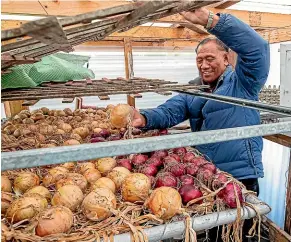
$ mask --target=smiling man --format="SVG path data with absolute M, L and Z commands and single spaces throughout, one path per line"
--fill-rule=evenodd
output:
M 196 50 L 197 55 L 196 62 L 202 82 L 210 86 L 210 91 L 216 94 L 252 100 L 258 100 L 258 96 L 260 91 L 267 79 L 269 71 L 270 63 L 269 45 L 264 39 L 249 26 L 230 14 L 219 14 L 215 15 L 203 7 L 192 12 L 186 12 L 182 13 L 185 19 L 194 24 L 199 24 L 205 27 L 215 37 L 206 39 L 200 42 Z M 176 125 L 189 118 L 192 131 L 201 131 L 221 129 L 260 124 L 260 116 L 258 111 L 242 107 L 188 95 L 177 95 L 155 109 L 145 110 L 140 113 L 136 111 L 133 123 L 136 127 L 142 127 L 147 129 L 166 128 Z M 196 146 L 200 152 L 208 156 L 215 164 L 218 168 L 229 173 L 246 185 L 247 189 L 252 190 L 259 193 L 258 178 L 263 177 L 262 154 L 262 148 L 263 146 L 262 137 L 251 138 Z M 228 48 L 230 48 L 238 54 L 236 65 L 234 70 L 229 63 L 228 56 Z

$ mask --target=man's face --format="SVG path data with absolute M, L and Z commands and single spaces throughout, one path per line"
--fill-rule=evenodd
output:
M 220 50 L 217 45 L 214 41 L 211 41 L 199 47 L 196 59 L 197 66 L 199 71 L 200 75 L 205 82 L 210 83 L 214 82 L 222 75 L 225 70 L 227 65 L 228 65 L 227 56 L 227 52 Z

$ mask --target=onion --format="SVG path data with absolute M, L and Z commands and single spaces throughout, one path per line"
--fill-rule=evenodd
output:
M 94 137 L 96 138 L 91 138 L 90 141 L 90 143 L 94 143 L 103 142 L 107 141 L 102 137 Z
M 1 175 L 1 191 L 4 192 L 12 192 L 12 186 L 11 182 L 7 176 Z
M 206 185 L 208 185 L 211 181 L 212 183 L 213 176 L 214 178 L 214 173 L 210 170 L 206 169 L 202 167 L 203 168 L 199 168 L 197 174 L 197 178 Z
M 150 176 L 155 176 L 157 174 L 158 170 L 156 166 L 152 164 L 146 164 L 140 167 L 139 168 L 139 172 L 145 175 Z
M 102 130 L 101 128 L 94 128 L 93 130 L 94 134 L 101 136 L 100 133 Z
M 135 202 L 143 202 L 149 196 L 149 192 L 151 187 L 151 183 L 149 178 L 145 175 L 140 173 L 134 173 L 129 175 L 125 178 L 125 179 L 122 185 L 121 193 L 124 200 L 130 202 L 134 203 Z
M 161 172 L 160 174 L 159 172 L 156 178 L 155 185 L 156 189 L 158 187 L 166 186 L 167 187 L 177 187 L 178 183 L 177 184 L 177 180 L 175 176 L 173 176 L 173 174 L 169 172 Z
M 70 133 L 72 130 L 72 126 L 71 125 L 66 123 L 62 123 L 59 127 L 61 129 L 66 133 Z
M 34 120 L 30 118 L 26 118 L 22 120 L 23 124 L 33 124 L 34 122 Z
M 218 193 L 218 196 L 223 199 L 224 202 L 228 207 L 233 208 L 237 208 L 236 197 L 234 188 L 236 190 L 240 204 L 242 204 L 243 200 L 242 191 L 240 187 L 237 184 L 233 183 L 228 183 L 225 188 Z
M 96 169 L 90 169 L 86 170 L 83 174 L 86 179 L 88 182 L 89 183 L 91 184 L 98 180 L 100 177 L 101 179 L 101 173 Z
M 118 165 L 126 168 L 130 171 L 132 171 L 132 165 L 130 160 L 128 159 L 121 159 L 117 161 L 117 163 Z
M 177 162 L 181 162 L 181 159 L 179 155 L 177 154 L 172 153 L 174 154 L 169 154 L 169 158 L 170 157 L 174 158 Z
M 82 140 L 83 140 L 81 136 L 77 134 L 73 134 L 73 132 L 70 136 L 70 137 L 72 140 L 76 140 L 80 142 L 82 142 Z
M 203 193 L 196 187 L 192 185 L 183 185 L 179 190 L 179 192 L 182 198 L 183 204 L 185 204 L 185 205 L 190 201 L 203 196 Z M 202 202 L 202 200 L 196 202 L 196 204 L 201 204 Z
M 161 219 L 166 220 L 172 218 L 173 216 L 181 213 L 182 200 L 180 194 L 174 188 L 168 187 L 161 187 L 156 189 L 155 189 L 151 195 L 150 196 L 146 203 L 146 205 L 151 211 L 154 215 Z
M 165 171 L 167 171 L 173 174 L 174 176 L 179 177 L 185 174 L 185 165 L 183 163 L 175 162 L 169 162 L 171 163 L 167 163 L 165 167 Z
M 169 164 L 167 163 L 178 162 L 174 157 L 170 156 L 166 156 L 163 160 L 164 165 Z
M 197 157 L 193 159 L 191 161 L 189 161 L 197 166 L 201 166 L 205 164 L 206 163 L 208 162 L 203 158 L 201 157 Z
M 35 193 L 40 195 L 47 199 L 47 201 L 50 201 L 51 199 L 51 195 L 48 189 L 43 186 L 36 186 L 32 188 L 25 192 L 25 196 L 26 194 L 30 194 Z
M 183 158 L 183 162 L 186 163 L 190 163 L 195 157 L 196 159 L 196 155 L 195 154 L 191 152 L 187 152 L 187 154 L 186 152 Z
M 53 126 L 49 125 L 43 125 L 39 126 L 39 133 L 43 134 L 44 135 L 52 135 L 54 131 L 54 130 Z
M 137 128 L 133 128 L 132 133 L 134 135 L 139 135 L 143 132 L 141 130 Z
M 56 134 L 60 135 L 65 134 L 65 131 L 61 129 L 57 129 L 55 133 Z
M 13 201 L 13 199 L 12 194 L 6 192 L 2 192 L 1 190 L 1 214 L 5 214 L 7 210 Z
M 148 157 L 148 156 L 140 154 L 136 154 L 132 157 L 131 161 L 133 165 L 139 165 L 143 164 L 147 161 Z
M 113 127 L 118 128 L 125 128 L 131 120 L 133 116 L 133 108 L 127 104 L 118 104 L 111 110 L 110 115 L 110 121 Z
M 54 115 L 54 116 L 58 116 L 62 117 L 66 116 L 66 113 L 62 110 L 55 110 Z
M 197 173 L 199 169 L 199 166 L 197 166 L 193 163 L 188 163 L 187 165 L 186 163 L 185 169 L 185 173 L 189 175 L 196 176 Z
M 63 110 L 67 115 L 72 116 L 73 114 L 72 110 L 70 108 L 66 108 Z
M 110 136 L 110 132 L 106 129 L 100 129 L 102 130 L 98 133 L 104 138 L 106 138 Z
M 168 156 L 168 152 L 165 150 L 158 150 L 160 151 L 156 151 L 152 153 L 152 157 L 166 158 L 164 157 Z
M 166 129 L 161 129 L 163 130 L 159 130 L 159 134 L 162 135 L 167 135 L 168 134 L 168 130 Z
M 120 189 L 122 184 L 124 180 L 130 173 L 130 171 L 124 167 L 115 167 L 108 175 L 107 177 L 111 179 L 115 184 L 117 189 Z
M 60 205 L 64 206 L 68 208 L 72 211 L 75 211 L 77 208 L 81 203 L 83 199 L 83 195 L 82 191 L 78 186 L 74 185 L 65 185 L 58 189 L 56 193 L 54 195 L 51 202 L 53 204 L 52 205 L 56 206 Z
M 77 140 L 73 139 L 70 139 L 64 142 L 65 147 L 66 146 L 74 145 L 78 145 L 81 143 Z
M 67 162 L 61 165 L 61 167 L 63 167 L 69 170 L 74 170 L 76 166 L 76 162 Z
M 89 129 L 84 127 L 78 127 L 80 128 L 75 128 L 72 132 L 79 135 L 84 139 L 85 138 L 89 135 Z
M 37 225 L 35 229 L 36 235 L 37 235 L 41 237 L 54 234 L 61 233 L 65 233 L 69 231 L 73 224 L 73 214 L 69 208 L 62 206 L 58 206 L 56 207 L 52 207 L 45 210 L 41 212 L 39 216 L 37 221 Z
M 44 210 L 48 205 L 47 201 L 45 198 L 38 194 L 28 194 L 14 201 L 8 209 L 6 214 L 6 218 L 11 222 L 15 223 L 21 221 L 25 219 L 30 219 L 32 218 L 40 212 Z
M 102 175 L 105 175 L 113 169 L 116 165 L 116 160 L 112 158 L 100 158 L 102 159 L 98 159 L 96 166 L 98 170 L 99 170 Z
M 50 144 L 42 144 L 41 143 L 40 148 L 50 148 L 57 147 L 57 145 L 52 143 Z
M 44 186 L 49 187 L 50 185 L 54 185 L 57 181 L 65 177 L 68 172 L 69 174 L 69 170 L 63 167 L 59 166 L 54 168 L 53 168 L 49 170 L 47 175 L 43 178 L 43 182 Z
M 44 115 L 47 115 L 49 111 L 49 109 L 45 107 L 42 107 L 40 110 L 42 111 Z
M 122 139 L 121 138 L 119 134 L 115 134 L 111 135 L 108 139 L 108 141 L 114 141 Z
M 106 188 L 98 188 L 88 194 L 84 199 L 82 203 L 82 209 L 83 213 L 89 220 L 96 221 L 101 221 L 111 216 L 112 214 L 112 209 L 116 209 L 116 203 L 117 203 L 115 195 L 112 193 L 110 189 Z
M 116 186 L 114 182 L 109 178 L 105 177 L 101 177 L 101 178 L 96 181 L 96 182 L 92 184 L 91 189 L 91 190 L 95 190 L 97 188 L 106 188 L 110 189 L 114 194 L 116 190 Z
M 31 188 L 35 186 L 39 185 L 40 181 L 39 177 L 35 174 L 31 172 L 22 172 L 18 174 L 14 181 L 14 190 L 17 195 L 22 194 Z
M 159 167 L 163 165 L 163 162 L 161 158 L 157 157 L 152 157 L 146 161 L 146 164 L 151 165 L 155 165 L 153 166 Z
M 182 157 L 187 153 L 187 151 L 185 147 L 178 147 L 180 148 L 175 148 L 172 150 L 174 154 L 176 154 Z
M 228 180 L 228 178 L 223 173 L 219 173 L 215 175 L 213 180 L 212 182 L 212 186 L 214 190 L 215 188 L 215 190 L 223 186 Z
M 67 173 L 65 178 L 63 178 L 57 181 L 56 184 L 56 188 L 58 189 L 66 185 L 75 185 L 79 187 L 83 191 L 85 191 L 86 188 L 88 183 L 86 179 L 83 175 L 76 173 Z
M 95 169 L 95 164 L 91 162 L 82 162 L 78 164 L 80 168 L 80 172 L 83 174 L 86 170 Z
M 194 185 L 194 178 L 190 175 L 182 175 L 180 178 L 181 184 L 184 185 Z
M 202 168 L 212 171 L 213 174 L 215 174 L 217 169 L 215 165 L 211 163 L 207 163 L 203 165 L 200 167 L 204 167 Z

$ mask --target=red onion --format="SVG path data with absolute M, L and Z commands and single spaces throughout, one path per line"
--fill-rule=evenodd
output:
M 206 185 L 208 185 L 212 180 L 214 176 L 214 173 L 210 170 L 203 168 L 199 168 L 197 174 L 197 178 Z
M 240 203 L 242 204 L 243 200 L 242 192 L 240 187 L 236 184 L 232 183 L 228 183 L 225 188 L 221 191 L 218 194 L 219 197 L 222 198 L 226 205 L 227 205 L 231 208 L 235 208 L 237 207 L 236 200 L 235 192 L 234 188 L 235 186 L 238 197 Z
M 212 187 L 215 189 L 217 189 L 223 186 L 228 180 L 228 179 L 223 173 L 219 173 L 215 175 L 213 180 L 212 183 Z
M 191 152 L 187 152 L 184 156 L 183 158 L 183 162 L 185 163 L 189 163 L 195 158 L 196 158 L 195 154 Z
M 192 158 L 191 163 L 192 163 L 196 165 L 196 166 L 200 166 L 208 162 L 203 158 L 201 157 L 197 157 L 193 159 Z
M 165 165 L 165 170 L 173 174 L 174 176 L 179 177 L 185 174 L 185 165 L 183 163 L 175 162 L 169 162 L 171 163 L 167 163 L 166 167 Z
M 148 157 L 148 156 L 140 154 L 137 154 L 133 156 L 131 160 L 132 164 L 136 165 L 140 165 L 145 163 L 147 161 Z
M 127 156 L 125 155 L 120 155 L 115 158 L 117 159 L 127 159 Z
M 190 201 L 199 198 L 203 196 L 203 193 L 196 187 L 192 185 L 183 185 L 179 190 L 179 192 L 182 198 L 183 204 L 187 205 L 186 204 Z M 202 200 L 196 202 L 196 204 L 201 204 L 202 202 Z
M 152 157 L 146 161 L 146 164 L 151 164 L 157 167 L 161 166 L 163 163 L 162 159 L 158 157 Z
M 109 135 L 108 141 L 111 141 L 120 140 L 121 138 L 119 134 L 115 134 L 110 136 Z
M 166 129 L 161 129 L 163 130 L 159 130 L 159 134 L 162 135 L 167 135 L 168 134 L 168 130 Z
M 207 169 L 211 171 L 215 174 L 216 174 L 217 169 L 215 165 L 211 163 L 207 163 L 203 165 L 200 167 L 204 167 L 202 168 Z
M 181 184 L 184 185 L 194 185 L 194 178 L 190 175 L 182 175 L 180 178 Z
M 120 166 L 122 166 L 126 168 L 130 171 L 132 171 L 132 165 L 130 160 L 128 159 L 121 159 L 117 161 L 117 164 Z
M 178 155 L 182 157 L 187 153 L 187 151 L 185 147 L 178 147 L 180 148 L 175 148 L 173 149 L 173 153 Z
M 165 150 L 161 150 L 153 152 L 152 153 L 151 157 L 155 157 L 164 158 L 167 156 L 168 156 L 168 152 Z
M 196 175 L 199 169 L 199 167 L 194 164 L 190 163 L 188 164 L 186 164 L 185 173 L 193 176 L 197 176 Z
M 177 181 L 176 177 L 174 177 L 171 173 L 167 172 L 161 172 L 160 174 L 159 172 L 156 178 L 155 184 L 155 188 L 161 187 L 163 186 L 176 188 L 177 186 Z
M 172 153 L 174 154 L 169 154 L 170 157 L 174 158 L 177 162 L 181 162 L 181 159 L 179 155 Z
M 110 132 L 108 130 L 104 129 L 103 129 L 98 133 L 104 138 L 106 138 L 110 136 Z
M 102 136 L 98 133 L 93 133 L 91 136 L 91 138 L 95 138 L 100 137 Z
M 90 141 L 90 143 L 96 143 L 101 142 L 105 142 L 105 139 L 102 137 L 95 137 L 97 138 L 92 138 Z
M 156 175 L 158 171 L 157 167 L 151 164 L 152 165 L 146 164 L 144 165 L 143 166 L 139 168 L 139 172 L 148 176 L 154 176 Z

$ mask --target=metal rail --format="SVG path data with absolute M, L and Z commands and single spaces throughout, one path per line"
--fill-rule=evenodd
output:
M 192 95 L 197 96 L 208 99 L 217 101 L 231 104 L 250 108 L 258 110 L 270 112 L 275 113 L 282 115 L 284 115 L 291 116 L 291 108 L 282 106 L 272 105 L 263 103 L 256 101 L 249 100 L 238 98 L 225 96 L 214 94 L 207 93 L 195 90 L 191 91 L 173 90 L 174 91 L 180 93 Z
M 281 123 L 258 125 L 208 131 L 193 132 L 188 133 L 154 137 L 115 141 L 92 144 L 85 144 L 73 146 L 67 146 L 52 148 L 48 148 L 2 153 L 1 162 L 1 169 L 4 170 L 17 169 L 56 164 L 72 161 L 80 161 L 112 156 L 146 152 L 165 149 L 213 143 L 260 136 L 291 132 L 291 121 Z

